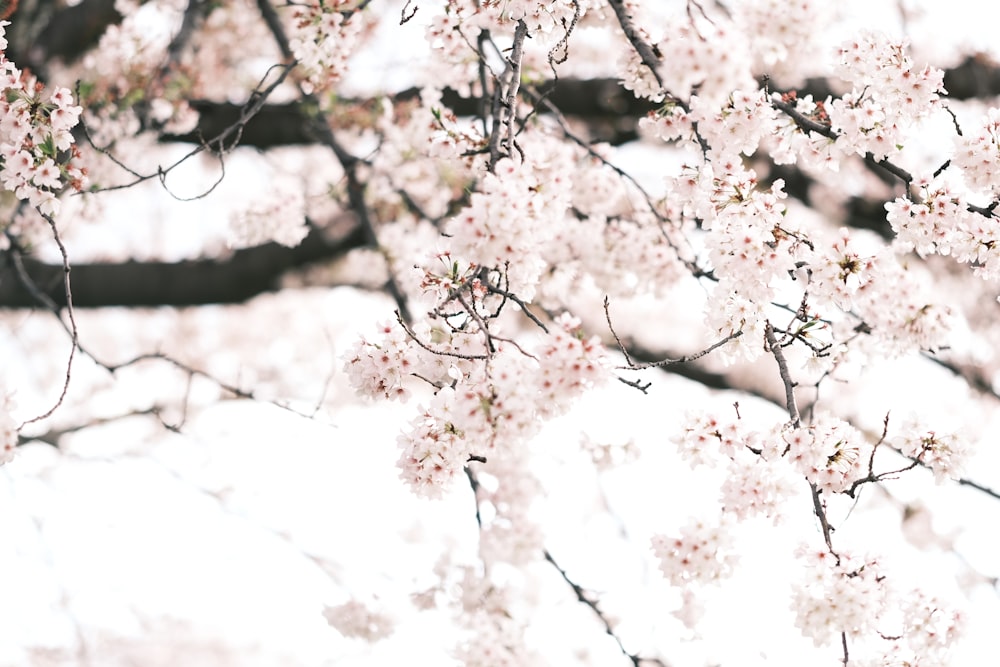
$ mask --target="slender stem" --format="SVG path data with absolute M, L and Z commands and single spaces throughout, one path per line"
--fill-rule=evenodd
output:
M 819 520 L 825 543 L 830 553 L 836 554 L 833 549 L 831 536 L 832 532 L 832 528 L 825 513 L 825 509 L 822 502 L 819 489 L 814 483 L 810 482 L 810 486 L 813 503 L 814 512 Z
M 557 562 L 548 550 L 544 550 L 544 557 L 559 573 L 562 578 L 571 588 L 579 601 L 590 608 L 604 627 L 606 633 L 614 639 L 622 653 L 637 667 L 643 663 L 650 663 L 658 665 L 665 665 L 658 658 L 644 658 L 627 651 L 622 642 L 615 632 L 611 624 L 605 615 L 600 609 L 596 601 L 589 596 L 586 590 L 570 578 L 566 572 Z
M 61 239 L 54 219 L 49 215 L 39 212 L 50 226 L 53 236 L 61 255 L 63 266 L 63 285 L 65 293 L 67 314 L 71 336 L 71 348 L 67 363 L 64 381 L 60 394 L 53 406 L 45 412 L 24 422 L 18 427 L 19 432 L 25 425 L 48 418 L 62 405 L 66 397 L 71 379 L 73 365 L 79 340 L 78 331 L 74 313 L 70 275 L 71 270 L 67 251 Z
M 365 198 L 365 184 L 358 174 L 358 166 L 362 161 L 347 151 L 339 142 L 331 129 L 325 114 L 321 111 L 319 102 L 315 96 L 307 93 L 299 86 L 300 93 L 309 107 L 317 109 L 313 116 L 309 129 L 318 140 L 332 150 L 345 173 L 349 206 L 356 213 L 367 240 L 375 249 L 381 250 L 380 244 L 372 215 Z M 257 0 L 258 8 L 282 54 L 292 65 L 296 64 L 287 35 L 276 11 L 269 0 Z M 395 302 L 400 316 L 407 322 L 413 322 L 406 295 L 397 282 L 391 260 L 386 256 L 389 276 L 386 288 Z
M 780 376 L 785 388 L 785 401 L 791 424 L 794 428 L 798 428 L 801 423 L 800 415 L 797 406 L 794 391 L 795 384 L 791 377 L 781 346 L 775 335 L 771 322 L 767 322 L 765 328 L 765 337 L 769 348 L 777 363 Z

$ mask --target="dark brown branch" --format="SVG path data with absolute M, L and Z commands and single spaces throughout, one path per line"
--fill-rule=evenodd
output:
M 637 667 L 645 662 L 660 665 L 665 665 L 661 660 L 654 658 L 644 658 L 632 653 L 628 652 L 604 613 L 599 607 L 597 602 L 590 597 L 585 589 L 572 580 L 563 568 L 557 562 L 548 550 L 544 550 L 545 560 L 551 564 L 573 591 L 579 601 L 591 609 L 604 628 L 605 632 L 614 639 L 622 653 Z
M 706 348 L 698 352 L 674 358 L 666 358 L 654 361 L 639 363 L 633 360 L 627 348 L 613 327 L 609 310 L 609 298 L 605 295 L 604 304 L 604 310 L 608 326 L 616 342 L 626 359 L 627 365 L 621 369 L 626 370 L 640 370 L 657 367 L 662 367 L 694 361 L 701 358 L 738 337 L 742 335 L 742 331 L 734 332 Z
M 336 137 L 316 97 L 308 93 L 299 85 L 302 100 L 310 108 L 316 110 L 308 117 L 307 130 L 313 137 L 315 141 L 331 149 L 345 173 L 349 207 L 357 215 L 358 221 L 368 243 L 372 248 L 381 249 L 373 217 L 365 197 L 365 183 L 358 174 L 358 168 L 361 160 L 347 151 Z M 258 0 L 257 4 L 263 18 L 282 53 L 289 62 L 289 68 L 296 64 L 283 26 L 270 0 Z M 403 320 L 411 322 L 412 316 L 409 310 L 408 299 L 397 282 L 392 264 L 387 257 L 388 271 L 388 280 L 384 288 L 396 303 L 397 309 Z M 366 3 L 362 3 L 356 11 L 364 7 Z M 350 14 L 346 14 L 345 20 L 350 20 Z
M 662 89 L 663 82 L 659 72 L 660 59 L 652 46 L 648 44 L 635 26 L 623 0 L 609 0 L 609 4 L 615 13 L 618 22 L 626 38 L 639 56 L 641 61 L 650 71 Z
M 784 386 L 785 394 L 785 406 L 790 418 L 790 423 L 793 428 L 798 428 L 801 421 L 794 393 L 795 384 L 790 374 L 781 346 L 776 337 L 772 326 L 769 321 L 765 327 L 765 336 L 769 350 L 774 357 L 778 366 L 780 376 Z
M 558 86 L 547 95 L 547 101 L 570 117 L 584 121 L 589 126 L 592 139 L 619 144 L 637 137 L 637 120 L 656 108 L 651 102 L 637 99 L 614 79 L 560 79 Z M 316 136 L 305 127 L 309 117 L 300 102 L 264 105 L 257 116 L 245 125 L 241 144 L 264 149 L 287 145 L 316 144 Z M 195 99 L 190 106 L 202 116 L 195 131 L 182 135 L 163 135 L 160 140 L 196 143 L 199 137 L 214 137 L 239 120 L 241 105 Z M 482 98 L 462 96 L 450 89 L 444 89 L 441 103 L 460 117 L 478 116 L 481 112 Z M 395 93 L 391 98 L 394 106 L 418 99 L 419 88 L 411 88 Z M 339 103 L 345 106 L 369 107 L 373 101 L 361 99 L 346 99 Z M 538 113 L 546 113 L 545 108 L 539 108 Z
M 964 100 L 974 98 L 982 98 L 1000 95 L 1000 68 L 997 63 L 980 56 L 970 56 L 956 67 L 945 70 L 944 85 L 950 99 Z
M 163 305 L 180 306 L 214 303 L 238 303 L 278 287 L 279 280 L 286 272 L 315 262 L 332 260 L 352 249 L 365 245 L 365 237 L 353 217 L 347 214 L 326 229 L 313 229 L 299 246 L 290 248 L 273 243 L 236 251 L 226 258 L 192 260 L 176 262 L 149 262 L 131 261 L 115 264 L 74 264 L 73 269 L 73 297 L 75 307 L 130 306 L 134 307 Z M 12 254 L 4 252 L 0 257 L 0 308 L 27 308 L 43 305 L 18 281 Z M 24 270 L 39 291 L 58 307 L 66 306 L 62 266 L 24 258 Z
M 42 433 L 34 435 L 18 434 L 18 447 L 34 442 L 40 442 L 58 449 L 60 441 L 63 436 L 79 432 L 93 427 L 121 421 L 132 417 L 141 416 L 156 415 L 160 409 L 157 405 L 143 410 L 134 410 L 110 417 L 89 417 L 85 422 L 59 428 L 52 428 Z
M 711 371 L 697 364 L 689 363 L 687 364 L 676 364 L 659 367 L 662 371 L 685 378 L 711 389 L 738 391 L 780 405 L 780 400 L 755 387 L 750 386 L 732 378 L 728 375 Z M 655 353 L 631 344 L 628 348 L 631 359 L 643 362 L 652 362 L 662 359 L 664 355 L 659 353 Z
M 54 219 L 49 215 L 42 213 L 43 217 L 50 227 L 54 239 L 58 247 L 62 262 L 62 292 L 65 299 L 68 325 L 71 337 L 71 347 L 66 366 L 64 382 L 57 400 L 47 411 L 25 421 L 19 426 L 18 430 L 29 424 L 46 419 L 54 413 L 63 403 L 67 394 L 72 375 L 72 370 L 79 339 L 78 330 L 73 308 L 73 297 L 70 276 L 71 270 L 69 258 L 66 248 L 60 236 Z
M 38 2 L 34 4 L 35 12 L 33 16 L 24 15 L 25 7 L 20 8 L 7 32 L 11 47 L 6 55 L 21 67 L 29 67 L 35 72 L 44 76 L 47 62 L 56 59 L 66 62 L 73 62 L 96 45 L 109 26 L 121 23 L 122 17 L 115 8 L 115 0 L 83 0 L 76 5 L 56 7 L 54 2 Z
M 617 144 L 637 138 L 637 121 L 656 109 L 657 105 L 645 99 L 638 99 L 614 78 L 579 79 L 561 78 L 554 87 L 552 81 L 536 84 L 534 89 L 546 91 L 545 99 L 569 118 L 583 121 L 587 126 L 592 139 Z M 315 138 L 303 125 L 307 118 L 299 103 L 266 105 L 256 118 L 245 126 L 242 144 L 262 148 L 315 143 Z M 1000 95 L 1000 67 L 970 60 L 945 73 L 945 83 L 949 99 L 966 99 L 981 94 Z M 238 120 L 241 106 L 225 102 L 194 100 L 191 106 L 202 115 L 197 130 L 186 135 L 165 135 L 163 141 L 197 142 L 199 136 L 213 137 Z M 465 97 L 450 89 L 444 89 L 441 103 L 460 117 L 479 116 L 483 98 L 476 96 Z M 813 80 L 797 91 L 800 98 L 811 93 L 815 99 L 824 99 L 833 92 L 825 80 Z M 409 88 L 390 95 L 394 105 L 418 99 L 419 88 Z M 341 103 L 348 106 L 371 104 L 370 100 L 345 100 Z M 828 136 L 829 129 L 821 125 L 814 130 Z M 535 113 L 548 113 L 546 106 L 539 106 Z
M 971 487 L 986 494 L 1000 501 L 1000 492 L 965 478 L 961 478 L 957 480 L 958 484 Z
M 813 504 L 814 512 L 820 524 L 826 546 L 831 554 L 837 555 L 832 546 L 832 528 L 829 523 L 820 495 L 820 491 L 814 483 L 810 482 L 810 487 Z

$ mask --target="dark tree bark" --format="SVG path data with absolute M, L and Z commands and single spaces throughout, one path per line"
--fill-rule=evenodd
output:
M 350 250 L 365 245 L 364 234 L 352 216 L 347 215 L 331 229 L 314 229 L 298 247 L 290 248 L 274 243 L 235 251 L 227 258 L 166 262 L 147 262 L 129 261 L 121 263 L 71 264 L 71 277 L 74 308 L 116 306 L 183 306 L 213 303 L 240 303 L 263 292 L 277 288 L 279 279 L 288 272 L 317 262 L 334 260 Z M 0 265 L 0 308 L 30 308 L 44 305 L 16 269 L 11 252 L 5 252 Z M 31 284 L 56 305 L 66 306 L 62 265 L 44 263 L 25 257 L 22 264 Z
M 114 9 L 114 0 L 83 0 L 74 6 L 68 6 L 49 0 L 21 0 L 7 30 L 9 45 L 7 56 L 21 67 L 30 69 L 44 78 L 47 62 L 56 59 L 66 62 L 73 62 L 96 45 L 109 26 L 120 23 L 123 17 Z
M 614 79 L 576 80 L 560 80 L 548 99 L 566 115 L 587 125 L 591 140 L 620 144 L 636 138 L 636 121 L 657 107 L 648 101 L 637 99 Z M 267 104 L 244 126 L 241 136 L 241 145 L 264 149 L 288 145 L 300 145 L 318 143 L 309 130 L 309 119 L 301 103 Z M 198 125 L 192 132 L 182 135 L 162 135 L 162 141 L 194 143 L 209 141 L 240 120 L 243 105 L 197 99 L 190 104 L 201 115 Z M 458 116 L 472 116 L 479 112 L 480 99 L 461 96 L 451 89 L 445 89 L 441 102 Z M 412 88 L 394 94 L 391 99 L 397 104 L 417 99 L 419 89 Z M 345 99 L 344 107 L 370 105 L 371 101 Z

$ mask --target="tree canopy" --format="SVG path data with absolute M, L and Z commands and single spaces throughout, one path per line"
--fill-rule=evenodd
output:
M 6 360 L 0 395 L 0 471 L 8 473 L 7 533 L 25 542 L 17 517 L 32 517 L 41 537 L 61 514 L 30 502 L 36 482 L 72 499 L 59 474 L 117 487 L 122 473 L 79 468 L 81 462 L 153 463 L 229 516 L 244 515 L 326 577 L 320 619 L 340 641 L 309 657 L 237 650 L 192 621 L 122 598 L 132 621 L 102 621 L 70 583 L 57 595 L 74 631 L 15 642 L 9 664 L 124 664 L 158 655 L 175 662 L 212 649 L 240 664 L 315 664 L 386 659 L 379 646 L 419 647 L 420 624 L 444 622 L 444 658 L 465 665 L 600 664 L 758 664 L 964 665 L 991 643 L 1000 608 L 990 532 L 1000 497 L 992 435 L 998 414 L 1000 235 L 1000 68 L 994 46 L 971 30 L 986 19 L 932 3 L 900 2 L 889 7 L 777 1 L 491 0 L 391 0 L 5 2 L 0 130 L 0 344 Z M 416 523 L 383 529 L 431 555 L 422 575 L 395 574 L 388 584 L 357 583 L 407 557 L 344 517 L 355 512 L 377 524 L 383 502 Z M 356 491 L 350 475 L 376 459 L 402 494 Z M 308 490 L 337 503 L 364 496 L 369 503 L 321 508 L 244 500 Z M 159 624 L 192 644 L 129 640 L 135 622 Z M 153 481 L 132 500 L 158 526 Z M 381 553 L 367 566 L 339 538 Z M 349 424 L 362 424 L 345 445 L 328 434 Z M 240 466 L 261 456 L 266 483 Z M 286 453 L 270 428 L 298 434 Z M 228 448 L 237 431 L 250 453 Z

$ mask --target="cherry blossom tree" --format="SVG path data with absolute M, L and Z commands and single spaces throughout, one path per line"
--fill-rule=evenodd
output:
M 1 306 L 6 369 L 0 412 L 0 458 L 14 509 L 27 488 L 78 462 L 156 460 L 227 513 L 242 483 L 239 471 L 178 461 L 204 451 L 198 416 L 231 402 L 246 412 L 337 425 L 351 409 L 391 421 L 354 447 L 392 453 L 394 482 L 419 514 L 460 506 L 463 526 L 407 537 L 434 555 L 420 579 L 394 581 L 391 599 L 351 580 L 340 549 L 297 539 L 291 514 L 264 521 L 267 532 L 337 584 L 317 616 L 362 659 L 435 618 L 454 665 L 720 664 L 962 665 L 996 637 L 998 571 L 989 538 L 1000 498 L 992 439 L 998 411 L 1000 236 L 1000 70 L 990 46 L 965 34 L 983 18 L 950 15 L 957 39 L 940 38 L 951 7 L 900 1 L 882 15 L 813 1 L 457 0 L 135 1 L 5 3 L 0 35 Z M 22 641 L 19 656 L 33 664 L 132 664 L 142 645 L 95 639 L 102 622 L 68 610 L 75 630 L 63 650 Z M 252 649 L 198 648 L 203 632 L 171 618 L 175 661 L 203 651 L 247 665 Z M 304 467 L 285 472 L 283 448 L 269 443 L 272 482 L 288 490 L 306 482 Z M 333 664 L 342 654 L 314 658 L 266 657 L 263 664 Z M 40 527 L 52 516 L 36 506 L 29 513 Z M 152 455 L 141 442 L 165 437 Z

